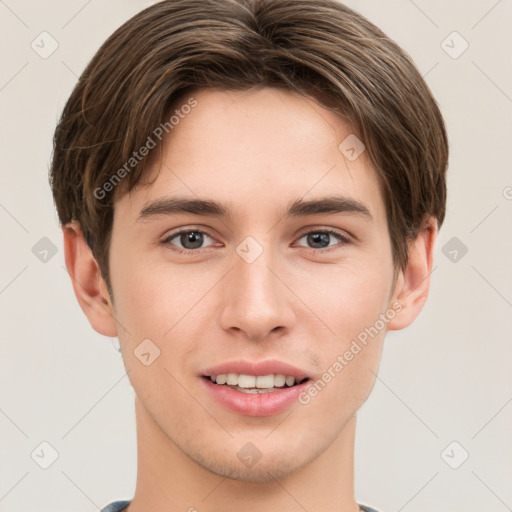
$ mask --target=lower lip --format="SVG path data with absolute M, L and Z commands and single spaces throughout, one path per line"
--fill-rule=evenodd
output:
M 264 393 L 245 393 L 231 388 L 225 385 L 218 385 L 214 383 L 208 378 L 201 378 L 201 379 L 213 397 L 229 410 L 241 414 L 248 416 L 269 416 L 280 413 L 285 410 L 298 400 L 298 396 L 308 383 L 309 381 L 305 381 L 300 384 L 287 388 L 278 388 L 278 390 Z

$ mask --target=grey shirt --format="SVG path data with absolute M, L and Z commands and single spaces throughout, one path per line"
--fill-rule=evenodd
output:
M 117 501 L 110 504 L 106 507 L 101 510 L 101 512 L 120 512 L 126 507 L 129 505 L 130 501 Z M 360 505 L 361 509 L 365 512 L 378 512 L 377 510 L 365 505 Z

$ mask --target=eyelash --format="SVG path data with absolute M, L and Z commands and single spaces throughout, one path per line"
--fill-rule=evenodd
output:
M 213 239 L 207 232 L 197 229 L 189 229 L 176 232 L 162 240 L 163 245 L 172 246 L 172 250 L 180 254 L 200 254 L 209 249 L 210 248 L 188 249 L 181 249 L 171 244 L 171 240 L 179 236 L 180 235 L 193 232 L 194 233 L 205 235 Z M 299 240 L 305 236 L 312 233 L 317 234 L 319 233 L 332 235 L 340 240 L 340 244 L 344 245 L 350 243 L 350 239 L 337 231 L 327 228 L 322 228 L 305 232 L 298 238 Z M 337 244 L 333 246 L 321 249 L 310 248 L 313 254 L 322 253 L 326 253 L 339 248 Z M 306 248 L 308 247 L 300 246 Z

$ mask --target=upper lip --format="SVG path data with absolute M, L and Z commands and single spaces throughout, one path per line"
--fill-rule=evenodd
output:
M 277 374 L 288 376 L 294 376 L 298 381 L 309 377 L 307 372 L 287 363 L 274 359 L 267 359 L 269 360 L 257 361 L 237 360 L 223 363 L 219 365 L 205 369 L 202 373 L 203 376 L 216 376 L 222 374 L 244 374 L 258 376 Z

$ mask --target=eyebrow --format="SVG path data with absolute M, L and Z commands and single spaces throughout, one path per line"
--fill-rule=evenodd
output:
M 233 211 L 230 205 L 225 205 L 212 200 L 202 199 L 192 199 L 181 197 L 163 197 L 155 200 L 145 205 L 140 212 L 136 222 L 145 220 L 155 216 L 183 214 L 187 213 L 202 216 L 212 216 L 224 219 L 233 218 Z M 368 208 L 362 203 L 354 199 L 342 196 L 331 196 L 322 198 L 305 201 L 299 198 L 292 202 L 285 211 L 284 218 L 317 215 L 347 213 L 360 215 L 372 221 L 372 216 Z

